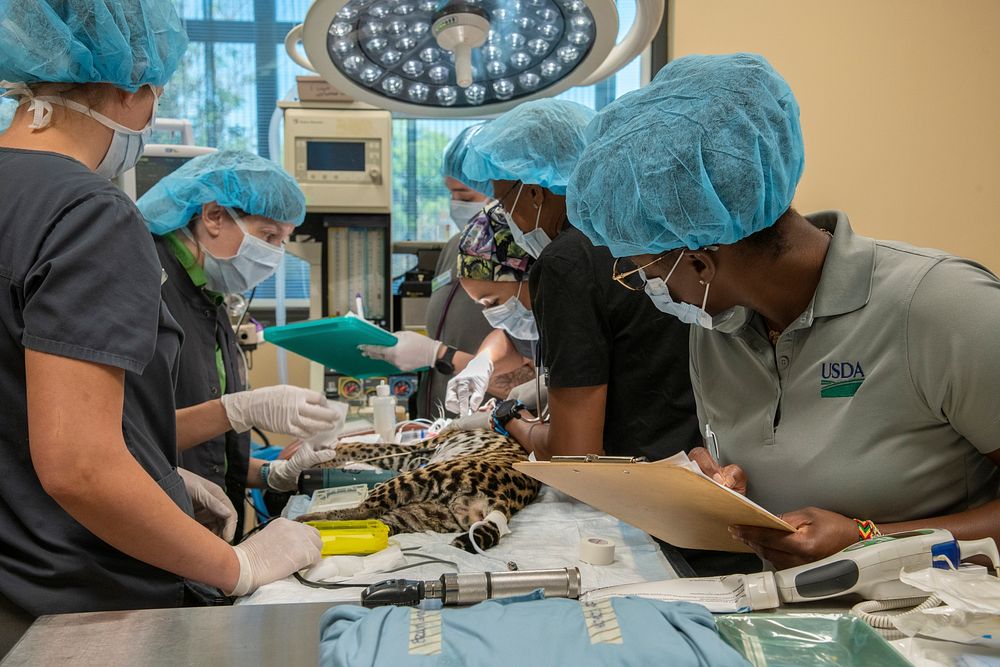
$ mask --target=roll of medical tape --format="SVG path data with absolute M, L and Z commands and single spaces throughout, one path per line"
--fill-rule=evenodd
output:
M 581 539 L 580 548 L 580 561 L 594 565 L 611 565 L 614 561 L 615 544 L 611 541 L 603 538 L 593 537 Z

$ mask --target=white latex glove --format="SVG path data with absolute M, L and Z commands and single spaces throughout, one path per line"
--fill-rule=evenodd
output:
M 517 400 L 524 404 L 529 410 L 536 411 L 539 409 L 539 398 L 536 392 L 536 380 L 533 379 L 512 389 L 508 396 L 508 400 Z M 541 394 L 541 405 L 547 404 L 548 398 L 547 394 L 548 390 L 547 384 L 544 376 L 540 380 Z
M 343 414 L 329 404 L 325 396 L 317 392 L 288 385 L 279 385 L 225 395 L 220 399 L 235 432 L 241 433 L 256 427 L 266 431 L 286 434 L 301 438 L 307 438 L 319 433 L 335 429 L 343 425 Z
M 403 371 L 410 371 L 434 366 L 442 343 L 426 336 L 410 331 L 402 331 L 394 334 L 398 340 L 397 344 L 393 346 L 359 345 L 358 348 L 361 354 L 369 358 L 383 360 Z
M 220 486 L 185 469 L 180 468 L 176 470 L 183 480 L 187 491 L 192 500 L 195 520 L 229 543 L 235 535 L 237 523 L 237 513 L 231 501 Z
M 491 430 L 491 411 L 479 411 L 466 416 L 460 417 L 451 421 L 441 433 L 450 433 L 456 431 L 461 431 L 478 430 L 482 429 Z
M 266 483 L 269 489 L 281 492 L 289 492 L 297 489 L 299 473 L 305 470 L 316 467 L 336 457 L 336 452 L 332 449 L 316 451 L 304 443 L 290 459 L 270 461 L 267 465 Z
M 339 437 L 335 435 L 331 437 L 326 434 L 318 434 L 302 441 L 303 444 L 316 451 L 334 450 L 339 442 Z
M 305 524 L 278 517 L 273 520 L 260 531 L 233 548 L 239 561 L 240 571 L 236 587 L 227 595 L 236 596 L 247 595 L 261 586 L 281 579 L 317 562 L 321 558 L 322 541 L 318 530 Z
M 348 404 L 341 402 L 328 400 L 327 406 L 337 413 L 336 417 L 335 426 L 331 429 L 319 432 L 305 439 L 304 442 L 313 449 L 317 451 L 334 448 L 343 429 L 349 408 Z
M 486 352 L 482 352 L 474 357 L 464 369 L 450 380 L 447 387 L 445 406 L 448 411 L 456 413 L 461 417 L 465 416 L 478 409 L 484 399 L 494 367 Z

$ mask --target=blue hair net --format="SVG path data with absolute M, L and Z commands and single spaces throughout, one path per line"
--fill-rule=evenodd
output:
M 471 138 L 486 124 L 480 123 L 465 127 L 448 145 L 445 149 L 442 160 L 442 175 L 459 181 L 476 191 L 486 195 L 492 194 L 492 184 L 488 181 L 474 182 L 462 173 L 462 165 L 467 153 Z
M 593 110 L 573 102 L 550 98 L 523 103 L 490 122 L 472 136 L 462 167 L 464 177 L 473 181 L 512 180 L 541 186 L 556 194 L 565 194 L 570 175 L 585 145 L 584 130 L 595 114 Z
M 133 93 L 145 84 L 163 86 L 173 74 L 187 48 L 187 38 L 171 0 L 0 0 L 0 80 L 15 82 L 109 83 Z
M 598 245 L 608 246 L 614 256 L 658 253 L 682 247 L 694 249 L 716 244 L 731 244 L 774 224 L 790 205 L 804 166 L 804 152 L 797 103 L 787 83 L 762 56 L 743 53 L 723 56 L 688 56 L 672 62 L 662 69 L 649 85 L 626 95 L 606 107 L 587 129 L 589 142 L 572 177 L 567 196 L 568 219 Z
M 282 223 L 301 224 L 305 216 L 305 197 L 295 180 L 275 163 L 249 152 L 232 150 L 217 152 L 196 157 L 162 179 L 138 200 L 137 205 L 152 233 L 162 235 L 185 226 L 205 203 L 216 202 L 222 206 L 236 208 L 250 215 L 262 216 Z

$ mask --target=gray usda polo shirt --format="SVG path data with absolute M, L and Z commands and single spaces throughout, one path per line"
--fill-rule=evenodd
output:
M 707 422 L 718 436 L 722 461 L 743 466 L 749 479 L 748 497 L 777 514 L 811 506 L 878 522 L 894 522 L 942 515 L 975 507 L 998 497 L 1000 470 L 985 454 L 1000 449 L 1000 281 L 981 265 L 945 253 L 856 235 L 843 212 L 825 212 L 807 216 L 812 223 L 834 233 L 817 290 L 807 310 L 783 332 L 775 348 L 770 343 L 761 316 L 741 308 L 721 331 L 691 327 L 691 373 L 701 427 Z

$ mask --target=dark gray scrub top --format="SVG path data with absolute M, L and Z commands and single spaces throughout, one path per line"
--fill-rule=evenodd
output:
M 0 148 L 0 302 L 0 472 L 0 594 L 31 615 L 91 611 L 179 606 L 183 600 L 183 580 L 115 550 L 74 520 L 44 491 L 33 468 L 29 450 L 25 373 L 25 349 L 119 368 L 125 371 L 122 435 L 132 456 L 176 504 L 191 515 L 191 502 L 176 469 L 176 440 L 173 392 L 182 333 L 160 297 L 162 271 L 151 238 L 136 207 L 116 187 L 71 158 L 50 153 Z M 68 438 L 66 448 L 77 444 Z
M 436 269 L 436 276 L 427 310 L 427 335 L 461 351 L 474 355 L 492 329 L 482 313 L 482 306 L 473 301 L 461 286 L 456 271 L 460 234 L 456 234 L 448 242 L 440 254 Z M 437 418 L 443 411 L 448 381 L 454 376 L 441 374 L 431 369 L 421 380 L 417 406 L 423 417 Z
M 162 288 L 163 300 L 184 331 L 184 340 L 180 355 L 180 367 L 174 395 L 176 407 L 180 409 L 217 399 L 222 395 L 247 390 L 246 368 L 224 305 L 216 302 L 204 289 L 196 285 L 164 237 L 154 237 L 157 253 L 168 278 Z M 250 454 L 250 432 L 240 434 L 229 430 L 180 454 L 180 466 L 223 487 L 238 513 L 236 540 L 241 537 Z M 216 358 L 217 347 L 221 352 L 221 359 L 225 372 L 225 385 L 222 385 Z

